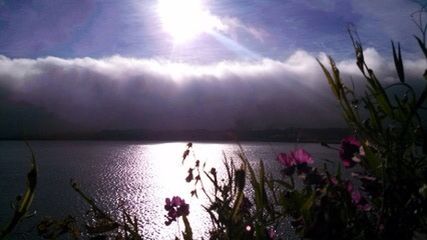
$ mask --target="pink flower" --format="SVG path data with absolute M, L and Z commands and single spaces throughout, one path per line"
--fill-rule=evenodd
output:
M 286 167 L 291 167 L 295 165 L 296 164 L 295 160 L 292 156 L 292 154 L 289 155 L 289 156 L 285 153 L 280 153 L 277 158 L 277 159 L 279 162 L 280 163 Z
M 289 176 L 294 174 L 296 168 L 298 170 L 298 174 L 301 174 L 309 172 L 312 168 L 307 165 L 314 163 L 312 156 L 306 151 L 300 148 L 293 151 L 290 151 L 288 154 L 284 153 L 280 153 L 277 158 L 277 159 L 282 165 L 286 167 L 283 171 L 284 174 Z
M 290 151 L 288 154 L 284 153 L 280 153 L 277 158 L 279 162 L 283 165 L 287 167 L 291 167 L 295 165 L 304 164 L 313 164 L 314 162 L 312 157 L 308 152 L 303 149 L 300 148 L 293 151 Z
M 367 201 L 365 197 L 362 196 L 358 189 L 354 189 L 353 184 L 350 182 L 348 182 L 347 185 L 347 192 L 351 195 L 352 201 L 355 205 L 357 209 L 364 211 L 368 211 L 372 209 L 372 208 L 371 204 Z
M 298 149 L 294 150 L 296 151 L 290 152 L 290 154 L 294 160 L 295 160 L 296 164 L 313 164 L 314 162 L 312 157 L 308 152 L 303 149 Z
M 329 178 L 330 185 L 331 184 L 335 186 L 338 185 L 338 179 L 337 178 L 332 176 L 332 177 Z
M 359 191 L 357 190 L 353 190 L 355 191 L 351 192 L 352 201 L 357 204 L 359 203 L 362 197 Z
M 271 227 L 267 229 L 267 233 L 268 237 L 269 240 L 273 240 L 275 239 L 277 234 L 276 235 L 276 231 L 274 227 Z
M 341 140 L 341 147 L 340 145 L 339 155 L 343 163 L 344 167 L 348 168 L 353 167 L 356 163 L 360 162 L 360 158 L 364 152 L 362 147 L 359 141 L 353 136 L 348 136 Z

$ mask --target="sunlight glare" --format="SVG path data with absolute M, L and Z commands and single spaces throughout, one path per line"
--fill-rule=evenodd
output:
M 158 12 L 164 31 L 171 35 L 176 43 L 183 43 L 193 39 L 202 33 L 208 33 L 216 29 L 222 29 L 224 27 L 219 18 L 213 15 L 203 7 L 201 0 L 158 0 Z

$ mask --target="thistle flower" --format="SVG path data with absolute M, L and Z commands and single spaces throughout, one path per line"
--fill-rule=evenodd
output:
M 182 216 L 187 216 L 189 213 L 189 204 L 186 204 L 184 199 L 181 198 L 175 195 L 172 199 L 168 198 L 165 199 L 165 205 L 164 207 L 167 212 L 168 210 L 168 214 L 164 216 L 168 219 L 164 223 L 168 226 L 169 225 L 178 218 Z

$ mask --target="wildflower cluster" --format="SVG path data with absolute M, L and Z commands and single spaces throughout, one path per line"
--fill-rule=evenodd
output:
M 280 205 L 285 213 L 293 219 L 291 223 L 298 233 L 304 236 L 309 237 L 326 235 L 329 237 L 338 237 L 350 231 L 345 227 L 341 227 L 340 231 L 336 231 L 337 227 L 324 219 L 324 216 L 333 216 L 341 212 L 334 221 L 338 224 L 342 224 L 354 228 L 353 217 L 343 216 L 342 213 L 353 212 L 354 216 L 361 215 L 360 211 L 365 212 L 372 210 L 372 205 L 365 196 L 370 196 L 369 190 L 373 190 L 373 188 L 359 188 L 353 183 L 363 179 L 363 183 L 371 183 L 376 179 L 359 173 L 355 173 L 348 179 L 343 178 L 340 173 L 333 175 L 325 165 L 321 168 L 313 166 L 315 162 L 311 154 L 302 148 L 298 148 L 287 153 L 281 153 L 276 157 L 282 167 L 283 179 L 275 181 L 280 184 L 278 198 L 281 199 Z M 343 166 L 347 168 L 352 168 L 362 161 L 364 156 L 361 145 L 355 136 L 347 136 L 341 142 L 341 144 L 337 150 Z M 295 179 L 295 173 L 298 178 Z

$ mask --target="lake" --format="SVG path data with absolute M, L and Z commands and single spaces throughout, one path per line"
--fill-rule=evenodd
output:
M 70 186 L 70 179 L 74 179 L 80 185 L 81 189 L 91 194 L 103 208 L 113 213 L 117 212 L 118 206 L 122 205 L 132 214 L 137 215 L 141 223 L 143 235 L 147 239 L 173 239 L 178 232 L 176 224 L 165 226 L 165 217 L 164 202 L 166 197 L 181 196 L 190 204 L 190 219 L 196 240 L 205 235 L 210 226 L 210 219 L 200 206 L 204 201 L 190 196 L 190 191 L 194 189 L 193 185 L 185 181 L 188 167 L 193 165 L 195 158 L 199 159 L 202 163 L 206 162 L 206 168 L 216 167 L 220 173 L 222 169 L 223 153 L 238 162 L 237 154 L 238 148 L 237 143 L 227 142 L 197 142 L 193 144 L 194 153 L 182 165 L 182 154 L 186 147 L 187 142 L 157 142 L 95 141 L 31 141 L 30 143 L 35 153 L 39 172 L 38 185 L 32 209 L 38 213 L 17 231 L 23 233 L 43 216 L 64 217 L 69 214 L 81 216 L 89 207 Z M 0 141 L 0 224 L 5 225 L 5 219 L 9 219 L 12 213 L 10 206 L 11 201 L 24 190 L 25 182 L 25 176 L 30 166 L 30 153 L 23 142 L 15 141 Z M 262 159 L 270 171 L 277 170 L 278 164 L 275 156 L 279 153 L 291 150 L 298 146 L 307 149 L 319 163 L 323 159 L 337 160 L 337 152 L 313 143 L 279 143 L 245 142 L 241 144 L 250 161 L 256 164 Z

